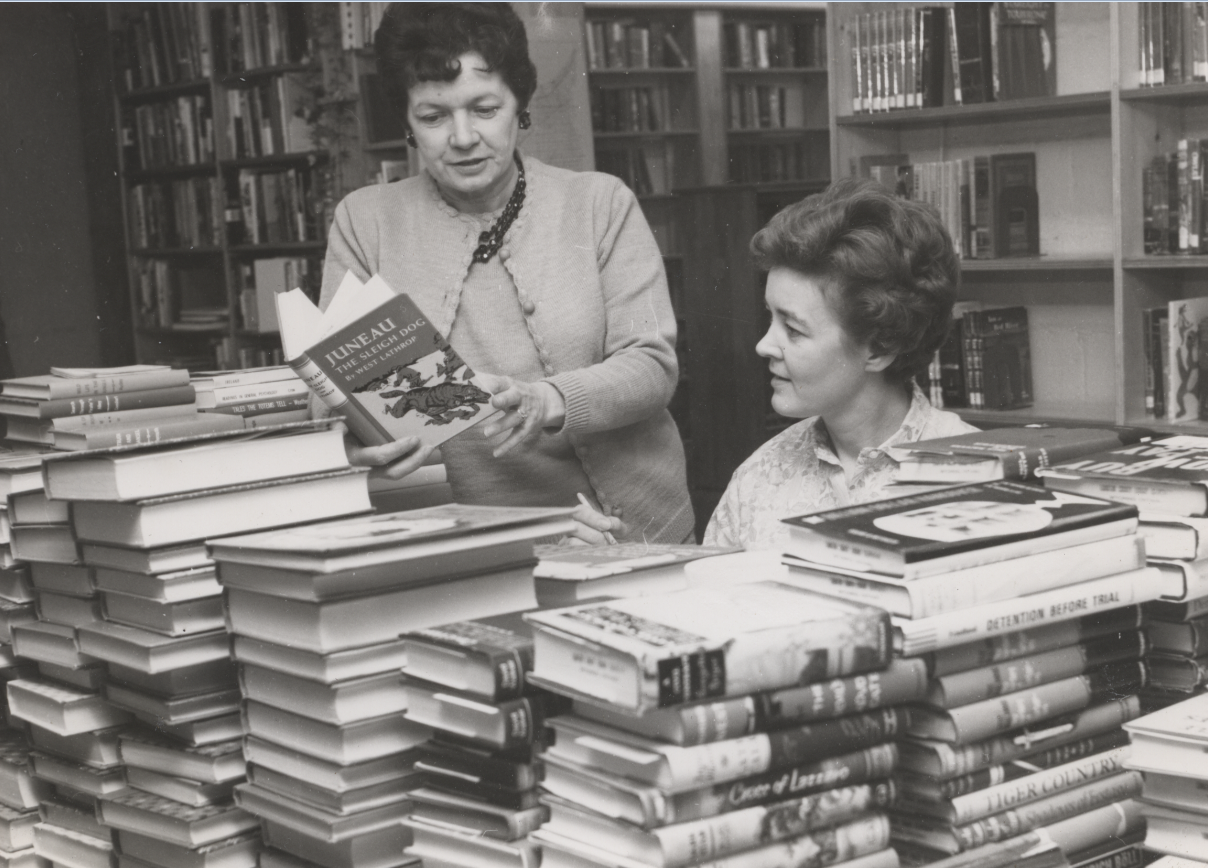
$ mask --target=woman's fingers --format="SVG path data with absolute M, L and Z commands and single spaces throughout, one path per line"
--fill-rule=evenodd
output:
M 389 479 L 396 480 L 404 478 L 425 464 L 435 447 L 428 444 L 423 444 L 404 458 L 389 464 L 379 470 L 373 470 L 370 474 L 379 474 Z
M 350 463 L 354 466 L 367 466 L 372 468 L 371 474 L 376 477 L 397 480 L 409 475 L 425 463 L 435 448 L 431 445 L 423 444 L 419 437 L 411 436 L 382 445 L 367 447 L 346 441 L 346 450 Z

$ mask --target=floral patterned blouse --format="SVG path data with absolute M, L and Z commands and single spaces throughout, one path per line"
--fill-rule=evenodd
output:
M 900 428 L 879 447 L 863 449 L 857 459 L 856 473 L 847 478 L 820 416 L 798 422 L 764 444 L 736 470 L 707 527 L 703 541 L 705 545 L 740 546 L 748 550 L 779 548 L 787 538 L 788 528 L 779 520 L 785 517 L 856 504 L 912 492 L 908 490 L 886 492 L 895 481 L 898 463 L 886 450 L 893 446 L 925 439 L 950 436 L 976 430 L 953 413 L 934 408 L 916 384 L 913 389 L 911 406 Z

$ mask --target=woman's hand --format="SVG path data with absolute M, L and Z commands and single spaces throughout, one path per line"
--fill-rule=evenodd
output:
M 371 468 L 370 477 L 398 480 L 410 474 L 423 465 L 435 447 L 422 443 L 419 437 L 411 436 L 379 446 L 362 446 L 350 438 L 345 440 L 346 453 L 349 461 L 353 466 L 366 466 Z
M 483 428 L 484 437 L 491 438 L 501 435 L 492 454 L 499 458 L 518 445 L 538 435 L 543 428 L 561 428 L 565 415 L 565 401 L 556 387 L 543 381 L 531 383 L 516 381 L 509 377 L 478 373 L 476 378 L 485 389 L 492 393 L 491 405 L 504 414 L 489 421 Z
M 594 507 L 581 492 L 579 498 L 580 504 L 571 515 L 576 523 L 576 528 L 568 538 L 574 544 L 575 539 L 589 545 L 616 544 L 616 534 L 624 534 L 627 529 L 620 519 L 614 516 L 605 516 Z

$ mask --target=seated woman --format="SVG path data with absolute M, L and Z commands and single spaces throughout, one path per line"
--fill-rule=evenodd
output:
M 707 527 L 704 544 L 761 549 L 777 547 L 788 537 L 782 518 L 882 498 L 896 474 L 897 463 L 885 450 L 897 444 L 976 430 L 954 414 L 933 408 L 914 380 L 923 373 L 950 329 L 960 266 L 950 238 L 935 210 L 922 203 L 901 199 L 874 182 L 847 179 L 778 213 L 752 240 L 751 249 L 760 267 L 768 271 L 765 297 L 772 323 L 755 351 L 768 360 L 773 384 L 772 407 L 783 416 L 803 419 L 766 443 L 737 469 Z

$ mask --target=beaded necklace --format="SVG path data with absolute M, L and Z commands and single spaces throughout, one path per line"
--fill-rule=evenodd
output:
M 473 261 L 480 263 L 487 263 L 499 250 L 506 234 L 517 217 L 525 198 L 526 184 L 525 171 L 519 153 L 515 151 L 514 159 L 518 169 L 518 175 L 515 187 L 501 214 L 489 228 L 480 233 L 478 246 L 473 253 Z

